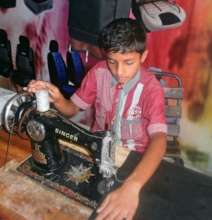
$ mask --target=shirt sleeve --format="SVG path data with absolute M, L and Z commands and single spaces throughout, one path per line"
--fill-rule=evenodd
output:
M 96 88 L 97 90 L 96 82 L 96 78 L 95 74 L 96 70 L 94 66 L 90 71 L 88 71 L 81 84 L 80 88 L 72 95 L 71 99 L 73 102 L 75 104 L 80 108 L 84 110 L 92 106 L 96 98 Z
M 147 104 L 148 112 L 149 124 L 147 128 L 149 134 L 152 135 L 153 133 L 160 132 L 167 133 L 167 128 L 165 114 L 165 105 L 164 92 L 162 88 L 159 83 L 158 84 L 154 84 L 151 88 L 147 98 L 148 100 L 148 106 Z

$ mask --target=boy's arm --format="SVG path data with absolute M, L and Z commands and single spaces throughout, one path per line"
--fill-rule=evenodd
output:
M 79 111 L 79 107 L 78 107 L 70 100 L 64 98 L 64 97 L 56 86 L 48 82 L 35 80 L 30 81 L 30 82 L 25 90 L 29 91 L 27 92 L 31 92 L 35 93 L 35 92 L 43 89 L 47 90 L 49 94 L 49 98 L 50 102 L 52 102 L 58 111 L 59 111 L 66 116 L 70 117 L 77 113 Z
M 166 134 L 161 132 L 152 134 L 150 144 L 144 155 L 142 159 L 132 173 L 118 189 L 108 194 L 108 195 L 100 207 L 97 211 L 98 213 L 96 220 L 102 220 L 108 219 L 106 220 L 118 219 L 123 220 L 121 219 L 131 220 L 135 214 L 139 201 L 139 195 L 140 191 L 145 184 L 156 170 L 164 155 L 166 150 Z
M 79 107 L 78 107 L 69 99 L 70 100 L 65 99 L 62 95 L 62 98 L 58 100 L 58 101 L 54 103 L 54 105 L 58 111 L 62 113 L 64 115 L 68 117 L 70 117 L 74 115 L 80 110 Z
M 57 87 L 49 83 L 46 86 L 48 90 L 50 97 L 50 98 L 54 99 L 52 101 L 56 109 L 64 115 L 70 117 L 74 115 L 79 111 L 79 107 L 76 106 L 71 100 L 72 99 L 65 99 L 63 95 L 62 95 Z

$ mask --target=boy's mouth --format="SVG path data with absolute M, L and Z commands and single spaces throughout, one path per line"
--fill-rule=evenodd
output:
M 120 77 L 122 78 L 118 78 L 118 82 L 122 84 L 127 82 L 128 80 L 128 78 L 124 77 Z

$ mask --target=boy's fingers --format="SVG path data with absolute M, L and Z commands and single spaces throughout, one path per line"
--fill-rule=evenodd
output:
M 40 81 L 32 80 L 32 82 L 31 80 L 26 88 L 27 91 L 31 92 L 35 92 L 42 89 L 46 89 L 50 86 L 48 86 L 49 83 L 44 81 Z
M 107 196 L 99 208 L 97 209 L 97 213 L 103 212 L 101 211 L 104 210 L 107 205 L 108 205 L 109 201 L 109 197 Z

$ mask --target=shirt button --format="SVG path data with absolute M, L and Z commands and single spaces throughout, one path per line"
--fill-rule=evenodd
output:
M 123 87 L 124 86 L 120 83 L 118 83 L 117 86 L 118 89 L 122 89 Z

